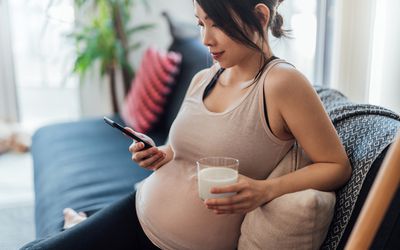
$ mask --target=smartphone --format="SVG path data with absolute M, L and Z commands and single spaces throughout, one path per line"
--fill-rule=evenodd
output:
M 130 137 L 136 141 L 139 142 L 143 142 L 145 147 L 144 147 L 145 149 L 153 147 L 152 145 L 139 137 L 135 135 L 123 127 L 121 125 L 106 117 L 103 117 L 104 121 L 111 126 L 119 130 L 126 135 Z

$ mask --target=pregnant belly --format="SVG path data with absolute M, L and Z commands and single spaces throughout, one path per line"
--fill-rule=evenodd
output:
M 240 232 L 240 226 L 243 219 L 243 215 L 216 215 L 211 210 L 207 209 L 198 194 L 195 167 L 192 169 L 176 164 L 172 165 L 171 162 L 160 169 L 147 178 L 143 185 L 140 189 L 137 202 L 137 212 L 143 228 L 150 239 L 163 248 L 170 249 L 235 249 Z

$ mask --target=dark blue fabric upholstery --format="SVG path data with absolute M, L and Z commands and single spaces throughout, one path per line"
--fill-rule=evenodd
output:
M 92 211 L 102 208 L 132 191 L 135 183 L 149 175 L 150 171 L 141 168 L 131 161 L 131 155 L 128 150 L 131 140 L 117 130 L 110 127 L 99 118 L 97 119 L 89 119 L 76 122 L 57 124 L 41 128 L 35 134 L 33 138 L 32 154 L 34 162 L 35 203 L 36 237 L 42 237 L 60 230 L 63 222 L 62 210 L 66 207 L 71 207 L 80 211 Z M 150 135 L 160 145 L 165 139 L 165 135 L 154 133 Z M 123 122 L 117 117 L 113 117 L 116 121 Z

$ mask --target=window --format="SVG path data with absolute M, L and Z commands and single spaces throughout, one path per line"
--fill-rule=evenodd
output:
M 79 106 L 78 83 L 77 79 L 69 75 L 72 63 L 74 44 L 66 39 L 65 35 L 72 30 L 74 24 L 73 1 L 38 1 L 13 0 L 9 2 L 11 30 L 13 45 L 13 54 L 15 66 L 15 74 L 21 123 L 25 126 L 33 129 L 46 123 L 58 120 L 73 119 L 79 117 Z M 50 2 L 55 3 L 49 6 Z
M 308 79 L 312 84 L 321 85 L 330 85 L 327 81 L 329 72 L 329 67 L 330 49 L 332 37 L 330 37 L 331 24 L 330 17 L 334 6 L 333 1 L 319 0 L 294 0 L 290 1 L 284 1 L 278 8 L 278 12 L 284 17 L 284 28 L 291 30 L 290 38 L 277 39 L 270 35 L 270 42 L 271 48 L 277 56 L 285 59 L 301 71 Z

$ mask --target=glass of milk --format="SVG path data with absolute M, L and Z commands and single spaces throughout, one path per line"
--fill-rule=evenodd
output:
M 219 198 L 231 196 L 237 193 L 227 193 L 213 194 L 210 192 L 212 187 L 218 187 L 225 186 L 236 183 L 238 180 L 238 174 L 239 160 L 233 158 L 225 157 L 207 157 L 201 159 L 197 161 L 198 189 L 200 198 L 204 200 L 212 198 Z

